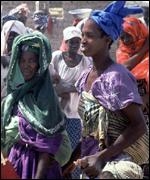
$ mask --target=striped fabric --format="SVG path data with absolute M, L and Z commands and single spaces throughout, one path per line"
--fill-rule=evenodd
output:
M 82 92 L 81 99 L 79 103 L 79 109 L 78 107 L 79 114 L 81 117 L 83 121 L 84 128 L 83 133 L 84 136 L 91 135 L 99 139 L 100 142 L 104 140 L 104 144 L 99 143 L 101 144 L 99 145 L 105 145 L 107 146 L 113 143 L 118 137 L 126 128 L 128 124 L 128 120 L 124 117 L 118 112 L 112 112 L 107 109 L 106 109 L 100 105 L 96 99 L 90 94 L 86 92 Z M 148 160 L 149 156 L 149 140 L 148 131 L 131 146 L 124 150 L 124 152 L 128 153 L 132 158 L 134 162 L 138 164 L 142 164 L 146 162 Z

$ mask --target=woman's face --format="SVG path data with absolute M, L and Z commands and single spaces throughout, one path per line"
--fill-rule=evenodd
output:
M 121 41 L 122 39 L 123 44 L 127 45 L 128 46 L 133 44 L 134 43 L 133 39 L 131 35 L 123 31 L 120 36 Z
M 26 81 L 28 81 L 32 79 L 38 70 L 39 66 L 38 60 L 38 56 L 31 52 L 22 52 L 21 57 L 19 62 L 19 66 L 25 80 Z
M 66 42 L 68 46 L 68 51 L 70 52 L 77 53 L 80 47 L 80 45 L 81 39 L 77 37 L 75 37 L 71 39 Z
M 101 53 L 105 53 L 107 48 L 110 49 L 107 46 L 109 45 L 107 41 L 106 40 L 106 36 L 102 36 L 102 34 L 100 30 L 97 25 L 96 25 L 94 21 L 90 20 L 88 20 L 83 27 L 82 32 L 81 46 L 81 50 L 84 54 L 84 55 L 93 57 L 94 56 Z

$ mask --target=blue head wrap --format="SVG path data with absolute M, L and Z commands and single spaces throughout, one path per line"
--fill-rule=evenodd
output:
M 19 20 L 13 15 L 6 15 L 2 17 L 2 27 L 7 21 L 14 20 Z
M 144 12 L 143 11 L 143 9 L 137 6 L 128 7 L 124 7 L 126 1 L 115 1 L 110 4 L 103 10 L 95 10 L 91 13 L 90 18 L 91 19 L 104 31 L 107 35 L 111 37 L 114 42 L 118 37 L 119 37 L 122 30 L 122 28 L 123 18 L 130 14 L 135 14 Z
M 40 11 L 39 12 L 35 12 L 34 16 L 33 14 L 33 19 L 35 26 L 36 29 L 38 29 L 42 30 L 46 28 L 47 28 L 48 24 L 48 17 L 50 17 L 46 14 L 43 13 L 45 12 Z

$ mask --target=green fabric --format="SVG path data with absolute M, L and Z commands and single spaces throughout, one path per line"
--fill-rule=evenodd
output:
M 59 105 L 57 96 L 54 91 L 49 72 L 48 68 L 51 58 L 51 49 L 50 44 L 48 40 L 45 36 L 38 32 L 26 35 L 21 35 L 16 38 L 13 45 L 12 50 L 11 65 L 10 63 L 7 81 L 7 96 L 3 100 L 1 105 L 2 137 L 2 143 L 6 142 L 6 128 L 9 124 L 11 120 L 11 116 L 13 108 L 17 103 L 19 109 L 26 119 L 32 126 L 36 131 L 40 133 L 48 136 L 52 136 L 57 133 L 64 131 L 64 116 L 61 111 Z M 31 81 L 25 82 L 22 74 L 19 68 L 18 63 L 20 55 L 20 44 L 28 44 L 29 42 L 32 44 L 38 43 L 40 47 L 39 56 L 39 68 L 38 72 L 35 77 Z M 16 134 L 15 138 L 17 135 L 17 129 L 15 129 Z M 16 141 L 13 138 L 12 141 Z
M 21 50 L 24 51 L 32 52 L 36 54 L 39 54 L 40 48 L 39 44 L 37 43 L 34 44 L 31 42 L 27 43 L 26 44 L 22 46 Z
M 69 160 L 71 156 L 72 152 L 71 144 L 67 133 L 66 130 L 62 132 L 63 138 L 62 142 L 58 151 L 55 156 L 55 160 L 57 160 L 61 166 L 64 166 Z

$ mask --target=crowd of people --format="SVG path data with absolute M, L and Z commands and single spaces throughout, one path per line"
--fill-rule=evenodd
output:
M 23 4 L 10 11 L 7 15 L 2 18 L 1 26 L 1 68 L 3 77 L 1 77 L 1 171 L 2 179 L 14 178 L 17 179 L 139 179 L 148 178 L 149 154 L 149 27 L 134 15 L 145 12 L 141 7 L 134 6 L 126 7 L 126 1 L 114 1 L 106 6 L 103 10 L 92 10 L 88 17 L 79 21 L 75 24 L 69 25 L 63 31 L 63 42 L 60 42 L 60 48 L 56 51 L 52 52 L 50 41 L 45 34 L 46 31 L 52 33 L 50 14 L 45 10 L 36 11 L 33 15 L 34 29 L 26 27 L 27 16 L 30 12 L 27 5 Z M 118 46 L 116 52 L 116 59 L 112 59 L 110 55 L 111 45 L 118 40 Z

